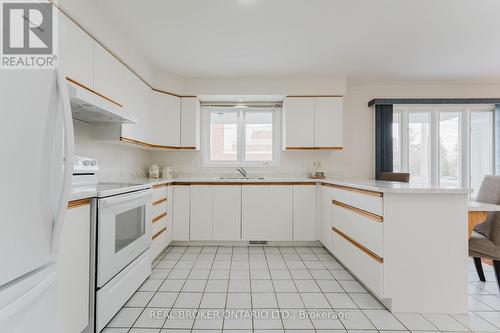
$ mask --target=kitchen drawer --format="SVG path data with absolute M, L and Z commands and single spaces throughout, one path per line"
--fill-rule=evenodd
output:
M 359 246 L 348 240 L 333 229 L 332 230 L 332 253 L 369 289 L 379 298 L 383 298 L 383 258 L 375 258 L 364 250 Z
M 163 213 L 167 212 L 167 200 L 163 199 L 166 200 L 152 205 L 152 218 L 154 218 L 159 215 Z
M 333 199 L 375 214 L 381 216 L 383 215 L 383 198 L 382 193 L 370 191 L 363 190 L 347 187 L 342 186 L 334 185 L 333 192 Z
M 383 257 L 383 224 L 378 217 L 373 216 L 357 209 L 339 202 L 335 201 L 332 204 L 332 225 L 378 255 Z
M 151 246 L 151 257 L 153 260 L 165 249 L 168 244 L 168 236 L 169 232 L 168 229 L 163 229 L 164 227 L 157 231 L 156 236 L 152 241 Z M 152 234 L 155 235 L 155 233 Z
M 161 185 L 157 185 L 153 186 L 152 195 L 152 201 L 153 203 L 166 198 L 167 196 L 167 188 L 165 184 L 159 184 Z
M 96 331 L 100 332 L 127 301 L 147 278 L 151 273 L 151 251 L 147 250 L 126 267 L 105 285 L 96 292 Z
M 153 236 L 160 230 L 166 227 L 167 217 L 167 213 L 163 213 L 153 218 L 152 223 L 152 234 Z

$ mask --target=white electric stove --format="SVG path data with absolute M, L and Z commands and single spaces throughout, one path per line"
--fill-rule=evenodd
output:
M 97 210 L 96 223 L 93 223 L 91 234 L 94 235 L 91 246 L 94 251 L 92 267 L 96 269 L 92 273 L 94 286 L 92 300 L 95 296 L 95 318 L 91 318 L 95 325 L 95 332 L 100 332 L 151 273 L 150 245 L 151 241 L 151 200 L 152 194 L 151 185 L 147 184 L 127 183 L 99 183 L 97 175 L 99 168 L 96 160 L 78 156 L 74 159 L 73 186 L 73 192 L 82 191 L 93 189 L 97 194 Z

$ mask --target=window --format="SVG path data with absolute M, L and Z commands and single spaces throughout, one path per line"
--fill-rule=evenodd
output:
M 414 183 L 425 183 L 447 187 L 471 187 L 476 193 L 485 175 L 493 173 L 494 156 L 493 151 L 493 106 L 486 105 L 454 106 L 419 106 L 395 105 L 393 120 L 393 164 L 395 172 L 407 172 L 411 174 L 410 181 Z
M 204 128 L 206 133 L 207 145 L 204 149 L 204 164 L 208 166 L 273 166 L 277 164 L 279 147 L 277 119 L 279 115 L 278 109 L 273 107 L 206 107 L 203 109 L 204 115 Z

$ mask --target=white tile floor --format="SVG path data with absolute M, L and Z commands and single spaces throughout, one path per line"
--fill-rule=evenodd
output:
M 323 247 L 230 247 L 214 246 L 196 247 L 174 246 L 168 248 L 155 263 L 151 277 L 146 281 L 108 325 L 103 333 L 204 333 L 227 332 L 239 333 L 256 332 L 260 333 L 313 332 L 385 333 L 414 332 L 500 332 L 500 295 L 491 266 L 484 265 L 487 283 L 479 282 L 471 260 L 469 267 L 469 287 L 470 311 L 468 315 L 426 314 L 410 313 L 393 314 L 388 311 L 332 256 Z

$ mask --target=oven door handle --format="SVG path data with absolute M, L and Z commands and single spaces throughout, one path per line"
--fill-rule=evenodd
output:
M 121 204 L 131 201 L 143 198 L 148 198 L 146 197 L 151 196 L 151 190 L 147 190 L 143 191 L 122 195 L 99 199 L 98 204 L 99 208 L 104 208 Z

